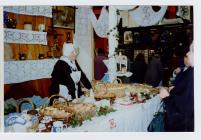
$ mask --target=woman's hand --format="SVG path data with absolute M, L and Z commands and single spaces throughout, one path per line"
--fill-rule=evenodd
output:
M 94 100 L 94 95 L 95 97 L 93 90 L 94 89 L 90 89 L 90 98 L 93 98 Z
M 169 96 L 170 95 L 168 91 L 168 88 L 162 87 L 161 86 L 159 95 L 162 99 Z
M 172 86 L 168 88 L 168 92 L 170 93 L 170 91 L 175 87 L 173 86 Z
M 85 92 L 90 92 L 90 90 L 86 88 L 82 88 L 82 91 Z
M 174 70 L 174 71 L 176 75 L 181 72 L 181 68 L 179 67 Z

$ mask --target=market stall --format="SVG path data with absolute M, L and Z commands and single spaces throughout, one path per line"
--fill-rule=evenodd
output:
M 191 17 L 188 24 L 170 25 L 161 25 L 167 10 L 169 6 L 111 6 L 96 6 L 100 11 L 98 20 L 92 6 L 27 6 L 13 6 L 4 8 L 4 43 L 5 53 L 4 71 L 5 75 L 4 82 L 4 128 L 5 132 L 108 132 L 146 132 L 151 121 L 161 105 L 161 100 L 159 97 L 159 86 L 165 80 L 161 78 L 159 82 L 153 87 L 145 80 L 145 73 L 142 77 L 142 82 L 131 81 L 130 78 L 138 75 L 132 70 L 138 67 L 131 68 L 129 61 L 135 61 L 137 53 L 144 53 L 148 64 L 149 60 L 149 56 L 157 52 L 164 55 L 163 64 L 168 67 L 169 52 L 176 49 L 171 46 L 178 46 L 178 50 L 182 48 L 184 51 L 185 42 L 172 40 L 176 35 L 185 34 L 191 34 L 192 30 Z M 94 41 L 94 33 L 101 38 L 108 39 L 108 50 L 107 58 L 103 62 L 107 67 L 107 71 L 101 81 L 95 81 L 94 76 L 94 53 L 95 48 Z M 136 23 L 135 27 L 123 26 L 125 23 L 125 17 L 131 17 Z M 57 89 L 53 92 L 50 91 L 54 81 L 56 84 L 56 89 L 62 85 L 64 90 Z M 122 81 L 123 77 L 127 79 L 128 83 Z M 68 55 L 64 55 L 65 46 L 67 51 Z M 88 88 L 83 84 L 87 82 Z M 159 11 L 153 9 L 159 7 Z M 72 53 L 74 59 L 70 58 Z M 145 67 L 146 70 L 154 74 Z M 75 98 L 71 95 L 75 94 Z M 65 92 L 62 96 L 62 91 Z M 171 29 L 171 31 L 165 31 Z
M 158 96 L 158 89 L 147 85 L 137 84 L 119 84 L 115 83 L 109 84 L 104 84 L 99 82 L 94 83 L 94 88 L 95 94 L 93 95 L 91 93 L 82 98 L 73 100 L 69 102 L 66 99 L 59 95 L 54 95 L 47 100 L 42 102 L 44 103 L 36 108 L 35 108 L 31 100 L 26 98 L 17 101 L 16 106 L 18 113 L 11 113 L 5 116 L 5 131 L 8 132 L 70 132 L 74 131 L 91 132 L 102 132 L 119 131 L 126 132 L 135 131 L 146 132 L 148 126 L 153 118 L 154 113 L 157 112 L 160 105 L 161 100 Z M 21 108 L 24 102 L 30 103 L 31 107 L 30 109 L 25 109 L 24 112 Z M 60 97 L 53 100 L 52 106 L 49 101 L 57 96 Z M 103 86 L 107 87 L 106 92 Z M 117 88 L 120 92 L 115 91 Z

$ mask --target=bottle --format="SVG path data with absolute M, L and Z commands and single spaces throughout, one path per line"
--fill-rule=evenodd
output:
M 67 43 L 71 43 L 71 37 L 70 32 L 67 32 Z

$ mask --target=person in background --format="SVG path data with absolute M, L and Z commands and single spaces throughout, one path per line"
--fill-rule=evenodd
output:
M 169 69 L 166 69 L 166 72 L 164 76 L 165 76 L 164 81 L 168 82 L 165 84 L 168 86 L 171 84 L 170 81 L 169 81 L 172 76 L 172 75 L 174 71 L 175 70 L 177 69 L 177 72 L 178 70 L 178 66 L 179 66 L 183 63 L 184 65 L 183 58 L 184 57 L 179 57 L 178 52 L 175 50 L 171 50 L 173 51 L 170 55 L 166 64 L 167 64 L 167 68 Z
M 106 72 L 107 72 L 107 68 L 103 61 L 103 60 L 108 59 L 105 55 L 104 52 L 102 48 L 98 48 L 97 55 L 95 56 L 94 63 L 94 76 L 95 80 L 101 80 Z
M 174 132 L 190 132 L 194 131 L 194 67 L 194 61 L 193 56 L 194 52 L 193 43 L 190 45 L 190 49 L 186 55 L 186 61 L 188 68 L 183 72 L 181 76 L 178 80 L 173 87 L 169 88 L 161 87 L 159 96 L 163 99 L 165 106 L 166 113 L 165 118 L 165 131 Z
M 147 65 L 145 61 L 145 58 L 143 53 L 139 53 L 136 57 L 134 64 L 133 73 L 134 77 L 133 75 L 133 82 L 136 83 L 144 83 L 145 76 Z
M 92 88 L 91 84 L 84 73 L 83 72 L 80 67 L 76 60 L 78 52 L 74 45 L 71 43 L 64 43 L 63 46 L 63 54 L 54 66 L 53 71 L 51 75 L 52 77 L 51 79 L 52 83 L 50 87 L 50 96 L 54 94 L 58 94 L 58 93 L 64 97 L 69 100 L 77 98 L 80 98 L 83 94 L 83 92 L 81 90 L 81 82 L 84 86 L 84 87 L 90 90 Z
M 158 54 L 154 54 L 154 55 L 151 60 L 150 60 L 148 64 L 147 69 L 145 76 L 145 83 L 154 86 L 152 87 L 156 87 L 160 85 L 158 84 L 162 81 L 163 69 L 162 71 L 162 66 L 159 55 Z
M 177 82 L 177 80 L 178 82 L 183 72 L 188 69 L 189 66 L 187 61 L 187 57 L 185 56 L 184 55 L 183 62 L 183 63 L 173 71 L 172 77 L 170 79 L 170 85 L 175 85 Z

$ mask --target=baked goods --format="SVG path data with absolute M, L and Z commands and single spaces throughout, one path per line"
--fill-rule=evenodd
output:
M 44 108 L 41 108 L 39 111 L 40 114 L 44 116 L 50 116 L 55 119 L 62 119 L 67 118 L 71 116 L 71 113 L 67 112 L 64 110 L 60 110 L 56 108 L 52 107 L 48 107 Z
M 125 94 L 125 89 L 126 89 L 124 85 L 124 84 L 109 83 L 105 83 L 97 82 L 94 84 L 95 98 L 103 99 L 110 98 L 119 97 L 123 97 L 127 94 Z
M 84 103 L 70 103 L 68 107 L 67 106 L 67 111 L 72 113 L 79 117 L 80 120 L 85 120 L 90 118 L 96 115 L 96 106 L 92 104 Z
M 107 99 L 112 98 L 116 97 L 114 93 L 101 94 L 99 93 L 100 94 L 95 94 L 95 98 L 98 99 L 106 99 L 109 98 Z
M 148 94 L 155 95 L 159 93 L 159 89 L 157 88 L 153 88 L 152 86 L 144 84 L 125 84 L 119 83 L 121 84 L 115 83 L 103 83 L 99 81 L 95 82 L 93 84 L 95 92 L 95 98 L 98 99 L 107 99 L 116 97 L 119 98 L 125 97 L 125 96 L 130 94 L 131 93 L 143 93 Z
M 133 103 L 130 99 L 130 98 L 126 96 L 127 97 L 120 98 L 116 98 L 114 102 L 118 104 L 125 105 L 129 105 Z
M 153 88 L 152 86 L 144 84 L 130 84 L 132 85 L 127 85 L 127 87 L 126 87 L 130 93 L 144 93 L 155 94 L 159 93 L 159 89 L 157 88 Z
M 92 104 L 88 103 L 68 103 L 68 104 L 64 102 L 62 103 L 58 103 L 53 105 L 52 107 L 58 110 L 63 110 L 61 111 L 67 112 L 73 115 L 78 116 L 80 120 L 85 120 L 92 117 L 96 115 L 96 106 Z

